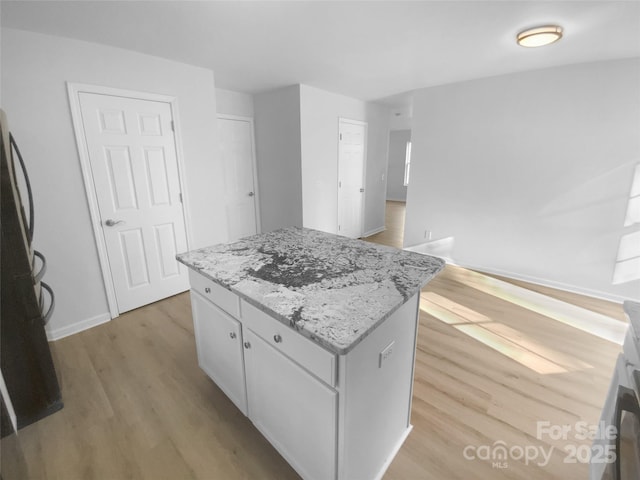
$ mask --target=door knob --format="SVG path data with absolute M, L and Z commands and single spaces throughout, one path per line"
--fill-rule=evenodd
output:
M 255 195 L 254 192 L 249 192 L 248 195 L 249 197 L 253 197 Z
M 250 349 L 251 347 L 251 346 L 250 342 L 244 342 L 244 345 L 245 349 Z
M 107 226 L 111 227 L 124 222 L 123 220 L 117 220 L 117 221 L 110 219 L 108 219 L 103 223 Z

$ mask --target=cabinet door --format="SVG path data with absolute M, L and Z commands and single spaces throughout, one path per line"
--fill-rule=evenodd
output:
M 303 478 L 322 480 L 334 479 L 336 474 L 337 423 L 337 393 L 322 383 L 264 341 L 250 330 L 245 328 L 244 339 L 249 417 L 256 426 Z
M 245 382 L 241 326 L 239 322 L 227 314 L 196 292 L 191 291 L 191 299 L 198 361 L 201 368 L 235 404 L 246 416 L 247 413 L 247 404 Z

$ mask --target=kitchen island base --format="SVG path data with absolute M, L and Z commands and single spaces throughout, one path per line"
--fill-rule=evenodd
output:
M 197 273 L 190 271 L 192 289 L 191 294 L 197 352 L 200 367 L 215 382 L 298 473 L 305 479 L 367 480 L 381 478 L 411 430 L 410 417 L 419 294 L 415 295 L 383 321 L 367 336 L 346 354 L 339 355 L 332 353 L 299 334 L 261 310 Z
M 195 336 L 199 365 L 214 381 L 300 475 L 307 480 L 374 480 L 382 477 L 411 430 L 410 418 L 420 295 L 421 288 L 444 268 L 444 260 L 305 228 L 290 227 L 176 255 L 177 259 L 189 268 Z

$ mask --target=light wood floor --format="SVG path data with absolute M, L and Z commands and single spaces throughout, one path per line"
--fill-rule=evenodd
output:
M 449 265 L 422 293 L 412 416 L 413 430 L 387 472 L 384 479 L 586 479 L 587 465 L 564 463 L 566 444 L 589 444 L 589 441 L 536 439 L 536 422 L 541 420 L 560 425 L 583 420 L 593 425 L 597 422 L 619 346 L 531 309 L 527 288 L 505 297 L 492 278 Z M 51 344 L 61 381 L 65 409 L 19 432 L 19 436 L 31 479 L 53 479 L 294 479 L 298 476 L 216 386 L 198 369 L 188 294 L 182 294 L 123 315 L 113 321 Z M 465 446 L 492 446 L 499 441 L 512 446 L 554 447 L 550 462 L 545 468 L 510 459 L 506 469 L 493 468 L 490 461 L 464 459 Z M 388 202 L 387 230 L 368 240 L 401 246 L 404 203 Z M 622 319 L 621 306 L 558 292 L 562 300 Z M 558 304 L 551 300 L 546 307 L 552 316 Z

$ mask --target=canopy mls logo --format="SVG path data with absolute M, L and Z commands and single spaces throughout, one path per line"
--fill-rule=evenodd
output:
M 468 460 L 478 460 L 491 461 L 493 468 L 508 468 L 508 464 L 507 460 L 522 461 L 527 465 L 534 462 L 537 466 L 544 467 L 549 464 L 554 448 L 552 445 L 547 449 L 543 446 L 536 446 L 532 445 L 522 446 L 517 445 L 508 447 L 505 441 L 497 440 L 492 446 L 484 445 L 477 447 L 470 445 L 466 446 L 463 451 L 464 458 Z
M 583 421 L 577 422 L 573 425 L 554 425 L 547 421 L 537 421 L 536 426 L 536 440 L 567 441 L 572 440 L 579 443 L 568 443 L 561 449 L 566 453 L 562 463 L 613 463 L 616 459 L 615 445 L 611 442 L 617 438 L 617 429 L 611 425 L 606 425 L 604 421 L 597 425 L 591 425 Z M 508 446 L 504 440 L 497 440 L 491 445 L 483 445 L 479 446 L 467 445 L 463 450 L 463 457 L 468 461 L 479 460 L 491 462 L 492 468 L 507 469 L 510 460 L 524 463 L 526 466 L 533 465 L 540 467 L 546 467 L 549 463 L 556 447 L 548 445 L 518 445 Z M 603 444 L 596 444 L 592 446 L 586 442 L 591 442 L 595 440 L 604 440 Z

